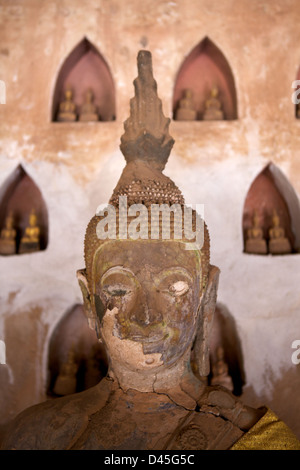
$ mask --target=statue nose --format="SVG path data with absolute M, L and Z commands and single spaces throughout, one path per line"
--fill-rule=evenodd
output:
M 135 322 L 142 326 L 148 326 L 160 322 L 162 318 L 161 310 L 158 305 L 155 293 L 153 290 L 149 291 L 144 289 L 139 296 L 134 314 L 134 318 Z

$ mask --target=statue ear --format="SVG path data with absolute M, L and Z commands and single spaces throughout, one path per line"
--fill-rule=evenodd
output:
M 204 377 L 209 375 L 210 370 L 209 353 L 209 339 L 213 321 L 217 298 L 217 293 L 220 270 L 214 266 L 210 266 L 210 267 L 207 285 L 201 301 L 200 309 L 198 317 L 198 329 L 195 340 L 194 348 L 199 375 Z
M 91 300 L 90 292 L 85 268 L 77 271 L 76 275 L 77 275 L 78 282 L 82 293 L 83 298 L 85 315 L 86 315 L 88 322 L 89 327 L 93 330 L 97 330 L 96 322 L 97 324 L 97 319 L 96 314 L 93 310 Z

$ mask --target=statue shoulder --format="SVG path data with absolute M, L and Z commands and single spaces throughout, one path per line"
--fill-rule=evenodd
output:
M 215 386 L 207 387 L 204 393 L 198 403 L 199 411 L 208 412 L 220 417 L 230 422 L 235 426 L 241 429 L 241 431 L 246 432 L 258 422 L 261 417 L 265 414 L 266 410 L 265 408 L 256 409 L 246 405 L 230 391 L 224 387 L 217 385 Z
M 110 388 L 104 379 L 105 383 L 101 386 L 97 385 L 83 392 L 61 398 L 51 399 L 39 404 L 29 407 L 18 415 L 11 424 L 5 436 L 1 446 L 2 450 L 64 450 L 69 448 L 75 443 L 87 426 L 90 415 L 104 406 L 109 396 Z

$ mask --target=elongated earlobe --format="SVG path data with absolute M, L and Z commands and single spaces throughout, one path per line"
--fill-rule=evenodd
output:
M 220 270 L 214 266 L 210 266 L 209 276 L 206 289 L 203 296 L 198 317 L 198 329 L 194 344 L 195 358 L 197 365 L 199 375 L 203 377 L 208 376 L 210 371 L 209 352 L 209 338 L 213 322 L 213 321 L 217 298 L 217 293 Z
M 93 330 L 97 331 L 97 319 L 96 315 L 93 311 L 91 302 L 91 298 L 85 269 L 82 269 L 77 271 L 76 275 L 77 275 L 78 282 L 82 293 L 83 298 L 85 315 L 86 315 L 88 322 L 89 327 Z

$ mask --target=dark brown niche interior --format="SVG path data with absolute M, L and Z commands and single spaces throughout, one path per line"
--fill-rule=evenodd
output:
M 237 119 L 237 101 L 235 83 L 232 71 L 225 57 L 218 47 L 207 37 L 206 37 L 191 51 L 181 66 L 176 79 L 173 98 L 173 115 L 175 120 L 176 111 L 178 107 L 179 101 L 182 97 L 185 89 L 191 89 L 193 93 L 194 104 L 198 114 L 198 120 L 202 119 L 205 103 L 208 98 L 213 87 L 217 86 L 219 93 L 219 99 L 222 105 L 224 115 L 224 119 L 229 120 Z
M 115 105 L 115 92 L 113 80 L 107 63 L 95 47 L 88 39 L 84 38 L 73 50 L 66 59 L 63 64 L 58 75 L 53 98 L 52 115 L 52 121 L 56 121 L 60 102 L 64 100 L 64 92 L 69 85 L 73 92 L 73 100 L 79 110 L 84 101 L 84 96 L 87 89 L 91 88 L 94 95 L 94 103 L 97 107 L 100 117 L 99 121 L 110 121 L 115 120 L 116 116 Z
M 208 378 L 209 385 L 213 379 L 213 375 L 214 367 L 217 363 L 218 359 L 218 348 L 222 347 L 224 354 L 224 363 L 227 369 L 227 374 L 231 379 L 232 383 L 232 387 L 231 391 L 237 396 L 241 396 L 246 381 L 245 376 L 243 355 L 241 342 L 237 330 L 236 324 L 234 318 L 225 305 L 217 303 L 213 321 L 212 329 L 210 337 L 210 374 Z M 221 381 L 219 385 L 223 385 Z
M 46 205 L 40 190 L 31 177 L 27 174 L 22 165 L 19 165 L 13 172 L 3 185 L 0 191 L 0 231 L 5 227 L 6 217 L 11 213 L 13 214 L 14 226 L 16 230 L 16 250 L 17 254 L 21 238 L 29 222 L 29 215 L 34 208 L 37 218 L 37 224 L 40 229 L 40 250 L 45 250 L 48 244 L 48 213 Z
M 299 252 L 300 246 L 300 207 L 298 198 L 294 190 L 289 182 L 282 172 L 273 163 L 269 163 L 255 179 L 251 185 L 245 200 L 243 215 L 242 225 L 244 244 L 244 251 L 247 234 L 247 230 L 251 228 L 254 211 L 257 212 L 260 228 L 262 229 L 264 238 L 268 240 L 268 233 L 272 223 L 273 210 L 275 209 L 280 219 L 280 226 L 285 230 L 285 235 L 290 242 L 293 254 Z
M 48 374 L 47 395 L 53 398 L 83 391 L 97 384 L 106 374 L 108 366 L 106 351 L 103 346 L 98 340 L 95 332 L 89 328 L 82 304 L 76 304 L 66 312 L 55 328 L 51 336 L 49 344 L 48 361 Z

